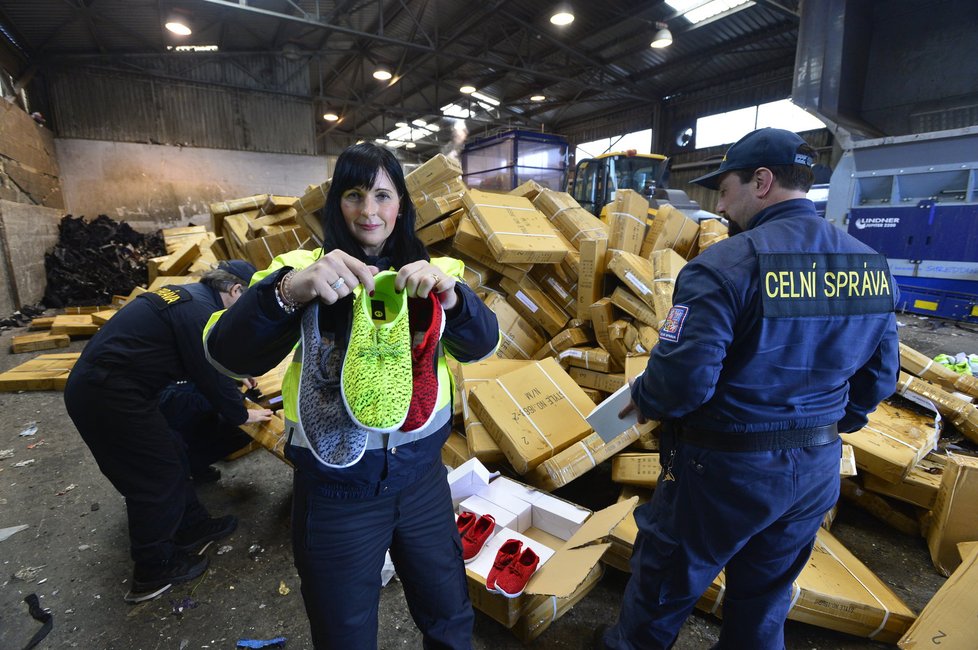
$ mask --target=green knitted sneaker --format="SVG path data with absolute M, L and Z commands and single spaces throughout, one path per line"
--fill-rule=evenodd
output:
M 342 393 L 344 404 L 352 420 L 361 427 L 378 432 L 391 432 L 399 429 L 406 420 L 412 398 L 413 379 L 409 317 L 406 294 L 394 292 L 395 271 L 384 271 L 375 276 L 375 289 L 373 297 L 363 291 L 361 286 L 356 287 L 350 338 L 341 373 Z

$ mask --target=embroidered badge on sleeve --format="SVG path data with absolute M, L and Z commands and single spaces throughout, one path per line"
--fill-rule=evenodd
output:
M 659 331 L 659 337 L 661 339 L 673 342 L 678 342 L 685 319 L 688 313 L 688 307 L 683 305 L 675 305 L 669 311 Z

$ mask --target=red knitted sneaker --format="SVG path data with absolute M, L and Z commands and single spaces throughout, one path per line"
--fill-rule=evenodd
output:
M 464 535 L 471 526 L 477 521 L 478 517 L 475 513 L 469 511 L 465 511 L 460 513 L 456 520 L 457 525 L 460 537 Z
M 481 515 L 475 523 L 471 525 L 462 537 L 463 557 L 463 562 L 468 563 L 475 559 L 483 549 L 487 540 L 488 540 L 495 528 L 495 520 L 490 514 Z
M 526 547 L 518 558 L 506 565 L 496 578 L 495 585 L 496 591 L 507 598 L 516 598 L 522 594 L 528 581 L 535 571 L 539 563 L 539 557 L 530 547 Z
M 444 311 L 436 294 L 432 291 L 427 298 L 410 298 L 408 304 L 410 328 L 413 340 L 411 348 L 413 380 L 413 393 L 406 420 L 400 430 L 409 433 L 421 430 L 428 426 L 435 414 L 439 391 L 438 370 L 438 362 L 440 341 L 444 328 Z
M 486 587 L 488 591 L 496 592 L 496 580 L 500 572 L 509 564 L 521 554 L 522 543 L 519 539 L 509 539 L 501 545 L 486 580 Z

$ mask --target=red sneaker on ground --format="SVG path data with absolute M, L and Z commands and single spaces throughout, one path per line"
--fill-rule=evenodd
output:
M 519 556 L 522 548 L 522 542 L 517 539 L 509 539 L 501 545 L 498 551 L 492 567 L 486 579 L 486 587 L 488 591 L 496 592 L 496 580 L 500 572 L 508 565 Z
M 468 563 L 475 559 L 483 549 L 487 540 L 491 537 L 495 527 L 495 520 L 491 515 L 486 514 L 479 517 L 477 521 L 471 525 L 462 537 L 463 557 L 463 562 Z
M 508 598 L 516 598 L 522 594 L 528 581 L 535 571 L 539 563 L 539 557 L 530 547 L 526 547 L 518 558 L 508 564 L 498 575 L 495 582 L 496 591 Z

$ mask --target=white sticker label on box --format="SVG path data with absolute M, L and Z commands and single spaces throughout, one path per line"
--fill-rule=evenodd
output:
M 626 279 L 630 281 L 641 293 L 646 294 L 650 294 L 651 292 L 630 270 L 625 272 Z
M 528 297 L 521 291 L 516 291 L 515 297 L 529 309 L 534 313 L 539 309 L 532 300 Z
M 547 278 L 546 282 L 554 289 L 562 299 L 567 300 L 569 297 L 568 293 L 563 289 L 557 281 L 552 278 Z
M 583 351 L 575 349 L 567 349 L 560 353 L 560 358 L 567 357 L 571 357 L 579 359 L 583 359 L 585 355 Z

